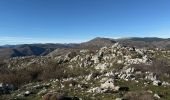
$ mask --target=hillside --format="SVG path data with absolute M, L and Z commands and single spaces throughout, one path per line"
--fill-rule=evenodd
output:
M 15 49 L 7 48 L 0 48 L 0 58 L 3 59 L 13 57 L 20 56 L 24 56 L 24 55 Z
M 70 46 L 66 44 L 25 44 L 21 45 L 13 45 L 5 46 L 1 46 L 0 51 L 0 57 L 1 59 L 14 57 L 27 56 L 42 56 L 46 55 L 54 50 L 58 48 L 70 48 Z
M 96 50 L 84 49 L 78 51 L 74 51 L 70 50 L 64 53 L 61 51 L 68 50 L 66 49 L 61 49 L 55 52 L 60 52 L 62 53 L 58 55 L 52 56 L 36 56 L 18 57 L 12 58 L 8 60 L 2 61 L 0 65 L 0 81 L 2 85 L 0 85 L 0 95 L 3 100 L 11 99 L 24 100 L 170 100 L 170 61 L 169 63 L 170 56 L 170 50 L 152 49 L 145 49 L 126 46 L 115 42 L 112 46 L 105 46 Z

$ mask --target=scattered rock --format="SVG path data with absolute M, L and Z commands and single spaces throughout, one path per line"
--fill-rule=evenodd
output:
M 123 100 L 123 98 L 117 98 L 114 100 Z
M 154 97 L 160 99 L 161 98 L 158 94 L 154 94 Z
M 30 91 L 26 91 L 24 94 L 25 97 L 29 96 L 31 93 Z
M 114 90 L 115 89 L 114 80 L 112 79 L 108 79 L 105 83 L 101 84 L 101 88 L 104 89 L 109 89 Z
M 100 56 L 97 55 L 93 56 L 91 60 L 94 61 L 95 64 L 100 62 L 99 57 Z
M 157 80 L 154 80 L 153 83 L 153 85 L 157 86 L 161 86 L 162 85 L 161 81 Z
M 40 91 L 36 94 L 43 96 L 41 95 L 45 95 L 47 93 L 47 89 L 44 89 Z

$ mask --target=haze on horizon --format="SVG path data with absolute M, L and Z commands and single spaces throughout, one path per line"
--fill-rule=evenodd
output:
M 86 41 L 96 37 L 120 38 L 123 37 L 151 37 L 170 38 L 170 4 L 170 0 L 0 0 L 0 45 L 9 44 L 39 43 L 76 43 Z

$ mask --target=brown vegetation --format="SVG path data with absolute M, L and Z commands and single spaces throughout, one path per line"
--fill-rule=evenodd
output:
M 152 94 L 145 91 L 140 91 L 142 92 L 129 92 L 124 95 L 125 100 L 155 100 Z
M 60 79 L 71 77 L 75 77 L 83 75 L 88 75 L 90 73 L 89 71 L 82 68 L 76 67 L 72 69 L 68 68 L 68 64 L 58 64 L 55 62 L 51 61 L 42 66 L 35 64 L 28 66 L 25 68 L 18 69 L 16 68 L 12 70 L 13 69 L 9 69 L 6 67 L 0 67 L 0 83 L 6 83 L 13 84 L 17 86 L 20 86 L 27 83 L 37 81 L 47 81 L 51 79 L 57 79 L 62 80 Z
M 170 74 L 170 64 L 168 60 L 166 59 L 162 59 L 164 58 L 160 59 L 155 59 L 151 65 L 141 64 L 133 65 L 131 66 L 135 67 L 136 70 L 139 71 L 145 72 L 148 71 L 152 72 L 158 75 L 161 75 L 167 73 L 165 74 Z
M 19 86 L 26 83 L 34 81 L 44 81 L 54 78 L 59 78 L 57 79 L 61 78 L 66 77 L 68 76 L 62 72 L 64 72 L 64 67 L 56 64 L 54 62 L 50 62 L 46 65 L 40 66 L 36 65 L 32 65 L 27 67 L 28 68 L 21 69 L 17 69 L 13 70 L 6 68 L 0 68 L 0 82 L 14 84 L 17 86 Z

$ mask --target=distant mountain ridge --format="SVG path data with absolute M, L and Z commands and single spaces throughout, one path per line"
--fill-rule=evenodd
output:
M 138 37 L 131 37 L 133 38 L 119 39 L 115 40 L 121 44 L 128 46 L 134 46 L 138 48 L 164 48 L 169 49 L 170 47 L 170 38 L 164 38 L 150 37 L 146 37 L 142 38 Z
M 98 49 L 102 47 L 107 46 L 107 47 L 112 45 L 117 42 L 113 39 L 109 38 L 103 38 L 97 37 L 89 41 L 81 43 L 77 46 L 78 48 L 87 49 Z
M 163 38 L 151 37 L 139 38 L 141 37 L 123 38 L 118 39 L 104 38 L 98 37 L 89 41 L 77 44 L 72 43 L 68 44 L 60 44 L 58 43 L 54 44 L 50 43 L 44 44 L 32 44 L 14 45 L 10 45 L 0 46 L 0 58 L 6 58 L 22 56 L 43 56 L 53 52 L 53 53 L 58 54 L 55 52 L 59 52 L 61 55 L 63 50 L 63 53 L 69 52 L 71 50 L 75 50 L 86 49 L 95 50 L 105 46 L 110 46 L 117 42 L 118 42 L 123 45 L 132 47 L 141 48 L 165 48 L 169 49 L 170 47 L 170 38 L 164 39 Z
M 27 56 L 43 56 L 49 53 L 57 48 L 69 48 L 70 46 L 66 44 L 24 44 L 22 45 L 15 45 L 5 46 L 1 46 L 0 51 L 0 58 L 8 58 L 12 57 Z

